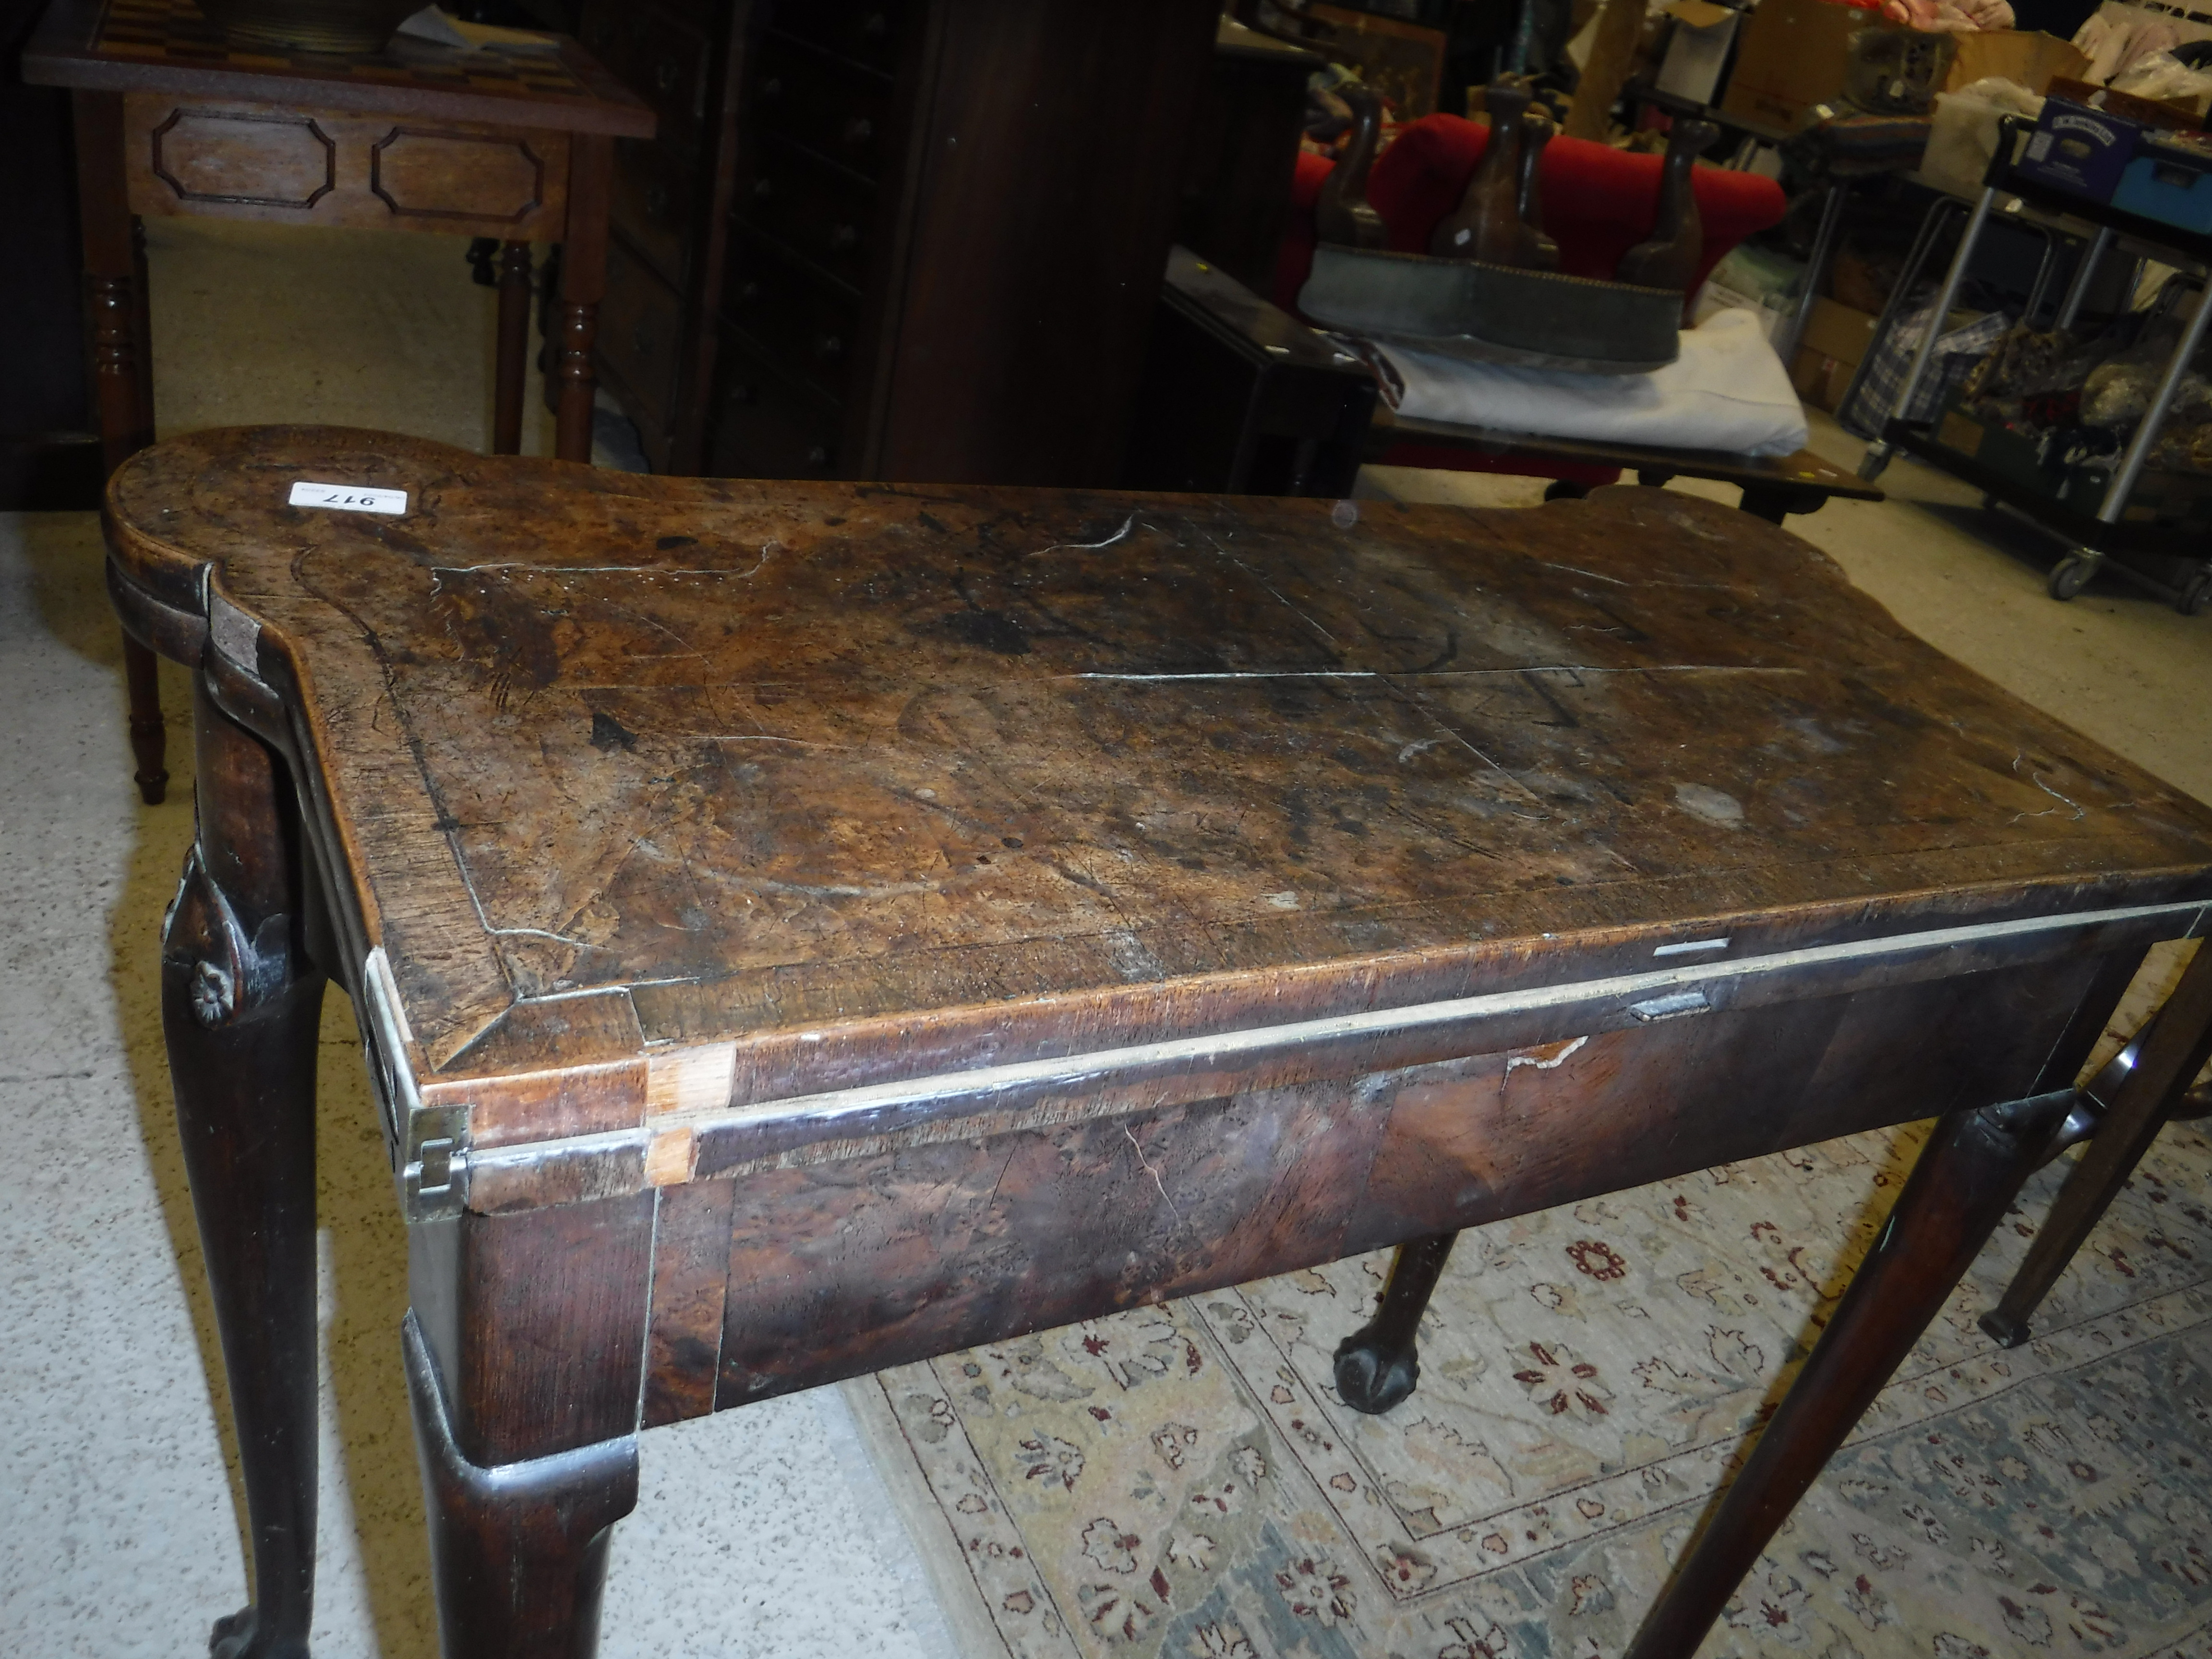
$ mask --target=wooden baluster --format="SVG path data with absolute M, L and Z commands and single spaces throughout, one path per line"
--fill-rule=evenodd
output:
M 1559 263 L 1558 244 L 1543 231 L 1540 176 L 1541 156 L 1557 131 L 1548 116 L 1534 109 L 1522 117 L 1521 161 L 1518 179 L 1517 204 L 1520 218 L 1528 232 L 1534 263 L 1540 269 L 1557 270 Z
M 1472 259 L 1494 264 L 1523 268 L 1532 263 L 1535 253 L 1520 214 L 1521 118 L 1529 102 L 1529 94 L 1519 85 L 1500 81 L 1486 89 L 1486 100 L 1491 117 L 1488 142 L 1456 209 L 1437 223 L 1431 237 L 1430 252 L 1435 256 Z
M 1693 190 L 1692 168 L 1697 157 L 1717 136 L 1717 127 L 1708 122 L 1677 119 L 1671 134 L 1662 176 L 1657 213 L 1651 236 L 1624 253 L 1615 270 L 1616 281 L 1651 288 L 1686 291 L 1703 258 L 1702 223 Z
M 82 233 L 94 382 L 105 471 L 109 473 L 152 440 L 153 416 L 143 230 L 129 210 L 125 178 L 122 94 L 79 90 L 73 94 Z M 136 763 L 135 780 L 147 805 L 160 804 L 167 794 L 166 729 L 160 705 L 156 661 L 148 647 L 126 634 L 123 640 L 130 738 Z
M 510 241 L 504 244 L 499 270 L 493 453 L 519 454 L 522 431 L 530 307 L 533 273 L 531 246 L 527 242 Z
M 1340 94 L 1354 112 L 1355 124 L 1343 155 L 1321 188 L 1315 207 L 1316 234 L 1321 241 L 1366 249 L 1382 249 L 1387 235 L 1381 216 L 1366 197 L 1367 180 L 1379 142 L 1382 123 L 1382 99 L 1370 88 L 1354 84 L 1346 86 Z
M 605 204 L 611 187 L 611 141 L 598 135 L 579 133 L 571 139 L 568 226 L 560 273 L 560 298 L 555 346 L 556 429 L 556 451 L 558 459 L 590 464 L 596 379 L 592 361 L 605 279 Z

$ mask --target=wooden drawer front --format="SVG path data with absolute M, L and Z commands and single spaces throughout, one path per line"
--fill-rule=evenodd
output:
M 839 402 L 787 378 L 757 352 L 725 331 L 718 360 L 704 469 L 710 476 L 805 479 L 836 477 L 843 412 Z
M 615 227 L 656 270 L 674 286 L 682 287 L 688 270 L 693 202 L 691 173 L 666 152 L 648 141 L 616 141 L 611 219 Z
M 860 319 L 857 301 L 779 254 L 760 238 L 740 229 L 731 238 L 723 302 L 725 318 L 786 371 L 805 380 L 830 398 L 842 398 Z
M 913 21 L 915 8 L 903 0 L 781 0 L 769 13 L 769 25 L 776 33 L 789 34 L 887 75 L 896 70 L 901 46 Z
M 890 82 L 850 70 L 805 48 L 772 38 L 763 39 L 757 52 L 752 107 L 757 133 L 793 139 L 831 161 L 871 179 L 878 178 L 889 145 Z
M 625 387 L 648 407 L 647 411 L 655 425 L 662 424 L 673 399 L 683 308 L 678 294 L 618 245 L 609 247 L 605 295 L 599 315 L 599 352 Z
M 130 206 L 139 215 L 193 215 L 373 228 L 410 228 L 523 240 L 555 240 L 562 234 L 568 166 L 567 135 L 424 120 L 400 122 L 247 103 L 181 100 L 155 94 L 134 94 L 125 99 L 125 151 Z
M 632 0 L 589 0 L 580 25 L 580 38 L 629 88 L 652 106 L 659 119 L 658 139 L 674 151 L 687 156 L 696 153 L 704 121 L 709 57 L 706 38 L 698 30 Z
M 864 284 L 878 208 L 878 192 L 792 146 L 770 142 L 756 146 L 736 184 L 732 208 L 737 217 L 859 290 Z

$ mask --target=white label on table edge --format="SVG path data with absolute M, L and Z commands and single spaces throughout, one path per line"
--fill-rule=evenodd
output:
M 298 480 L 291 485 L 289 505 L 403 516 L 407 509 L 407 492 L 404 490 Z

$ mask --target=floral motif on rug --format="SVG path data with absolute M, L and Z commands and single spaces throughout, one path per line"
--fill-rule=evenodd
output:
M 1367 1317 L 1389 1261 L 1387 1252 L 902 1367 L 846 1385 L 969 1647 L 1015 1659 L 1610 1659 L 1622 1651 L 1703 1511 L 1795 1371 L 1885 1214 L 1925 1133 L 1922 1126 L 1848 1138 L 1465 1232 L 1422 1324 L 1419 1390 L 1382 1418 L 1350 1412 L 1333 1393 L 1333 1348 Z M 1747 1581 L 1703 1654 L 1986 1659 L 2037 1654 L 2212 1659 L 2212 1219 L 2203 1207 L 2212 1141 L 2171 1127 L 2039 1315 L 2027 1346 L 1997 1350 L 1973 1323 L 2002 1289 L 2069 1164 L 2041 1171 L 1953 1299 Z

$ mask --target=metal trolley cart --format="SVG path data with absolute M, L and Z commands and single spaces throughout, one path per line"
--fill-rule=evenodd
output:
M 2200 533 L 2130 517 L 2130 501 L 2183 376 L 2195 358 L 2212 316 L 2212 303 L 2200 302 L 2182 329 L 2179 343 L 2094 513 L 1944 441 L 1942 411 L 1929 422 L 1903 418 L 1932 369 L 1940 326 L 1930 326 L 1893 408 L 1857 469 L 1861 478 L 1875 479 L 1896 452 L 1903 450 L 1982 489 L 1986 504 L 2011 506 L 2070 546 L 2050 571 L 2047 586 L 2054 599 L 2071 599 L 2106 566 L 2193 616 L 2212 603 L 2212 558 Z M 2053 322 L 2060 329 L 2074 324 L 2099 265 L 2118 246 L 2130 257 L 2150 256 L 2181 270 L 2176 282 L 2203 292 L 2212 262 L 2212 239 L 2062 192 L 2017 174 L 2013 162 L 2029 125 L 2015 117 L 2004 118 L 1996 153 L 1940 288 L 1934 317 L 1948 316 L 1978 240 L 1994 214 L 2010 217 L 2010 197 L 2025 212 L 2079 226 L 2087 244 Z M 2195 568 L 2171 584 L 2124 561 L 2129 555 L 2190 560 Z

